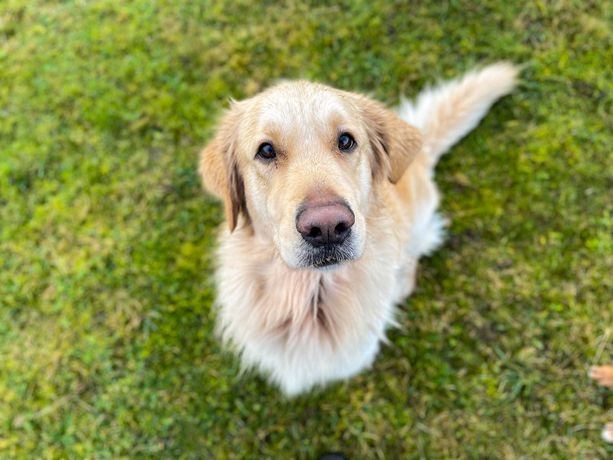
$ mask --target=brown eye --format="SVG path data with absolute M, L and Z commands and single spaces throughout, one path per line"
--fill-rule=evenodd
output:
M 338 141 L 338 146 L 339 150 L 346 152 L 353 150 L 357 145 L 357 144 L 353 137 L 348 133 L 343 133 L 339 136 Z
M 256 158 L 259 158 L 265 160 L 271 160 L 275 158 L 276 157 L 276 153 L 273 147 L 270 143 L 262 143 L 258 148 L 258 150 L 256 154 Z

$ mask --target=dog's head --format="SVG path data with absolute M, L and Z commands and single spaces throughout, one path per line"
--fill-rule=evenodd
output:
M 294 268 L 320 268 L 359 258 L 363 252 L 367 234 L 366 219 L 378 189 L 385 182 L 397 183 L 421 146 L 420 132 L 380 104 L 362 95 L 336 90 L 323 85 L 301 81 L 281 84 L 245 101 L 235 102 L 222 120 L 215 137 L 202 152 L 199 169 L 206 189 L 223 200 L 228 224 L 231 231 L 238 225 L 250 225 L 258 237 L 269 240 L 274 245 L 287 265 Z

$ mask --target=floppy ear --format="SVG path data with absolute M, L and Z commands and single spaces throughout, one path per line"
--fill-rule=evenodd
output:
M 392 183 L 396 183 L 400 180 L 410 163 L 420 151 L 422 144 L 422 138 L 419 130 L 401 119 L 398 115 L 380 103 L 360 95 L 359 105 L 366 122 L 371 145 L 374 155 L 372 168 L 374 177 L 380 176 L 387 177 Z
M 200 154 L 199 171 L 205 189 L 210 193 L 223 201 L 225 214 L 230 230 L 233 231 L 236 227 L 238 218 L 241 213 L 248 219 L 243 180 L 238 167 L 236 155 L 236 144 L 235 135 L 240 113 L 234 106 L 225 116 L 221 122 L 216 135 Z

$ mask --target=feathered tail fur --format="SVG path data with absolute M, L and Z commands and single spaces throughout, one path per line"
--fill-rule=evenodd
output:
M 424 152 L 431 158 L 433 166 L 448 149 L 462 138 L 476 126 L 496 100 L 512 91 L 519 71 L 518 67 L 506 62 L 499 62 L 479 70 L 468 73 L 462 77 L 422 91 L 415 102 L 403 100 L 398 111 L 400 117 L 421 130 L 423 137 Z

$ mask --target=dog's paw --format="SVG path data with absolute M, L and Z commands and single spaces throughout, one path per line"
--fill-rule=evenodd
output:
M 596 381 L 599 385 L 609 387 L 613 387 L 613 366 L 609 365 L 602 366 L 593 366 L 589 372 L 589 376 Z
M 613 422 L 611 423 L 606 424 L 602 431 L 601 435 L 603 440 L 608 443 L 613 443 Z

